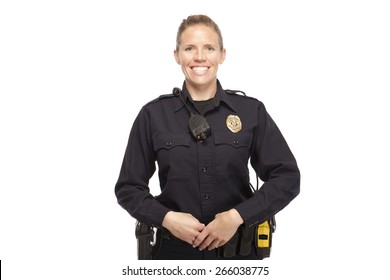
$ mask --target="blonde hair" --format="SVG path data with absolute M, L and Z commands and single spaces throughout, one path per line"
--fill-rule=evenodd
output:
M 180 26 L 179 26 L 176 38 L 176 48 L 177 52 L 181 43 L 181 37 L 183 32 L 189 27 L 197 25 L 203 25 L 211 28 L 217 33 L 219 40 L 220 49 L 222 50 L 223 48 L 223 41 L 222 34 L 217 24 L 209 17 L 205 15 L 192 15 L 187 17 L 187 19 L 183 19 L 183 20 Z

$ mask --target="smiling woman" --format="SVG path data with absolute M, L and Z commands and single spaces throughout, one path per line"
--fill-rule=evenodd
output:
M 226 51 L 223 47 L 223 42 L 221 33 L 217 25 L 207 18 L 200 16 L 195 16 L 184 22 L 178 32 L 176 49 L 174 55 L 177 62 L 180 65 L 185 76 L 187 89 L 190 89 L 192 100 L 206 100 L 212 98 L 216 91 L 216 81 L 219 64 L 222 64 L 226 55 Z
M 119 204 L 135 218 L 150 227 L 157 227 L 157 241 L 151 259 L 251 259 L 262 258 L 256 249 L 254 239 L 257 233 L 257 226 L 272 217 L 298 195 L 300 188 L 300 174 L 294 157 L 281 133 L 261 102 L 254 98 L 240 95 L 235 92 L 223 89 L 217 77 L 219 65 L 225 60 L 226 54 L 220 30 L 216 23 L 205 15 L 195 15 L 183 20 L 178 31 L 174 58 L 181 67 L 185 79 L 181 90 L 177 88 L 173 94 L 163 95 L 143 106 L 133 124 L 115 191 Z M 155 161 L 158 165 L 161 194 L 155 197 L 150 193 L 149 180 L 155 172 Z M 249 181 L 248 161 L 264 183 L 260 189 L 252 192 Z M 187 132 L 204 128 L 208 131 L 201 138 L 193 137 Z M 195 116 L 199 123 L 187 122 Z

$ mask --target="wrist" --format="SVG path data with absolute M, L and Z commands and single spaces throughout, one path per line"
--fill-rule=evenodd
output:
M 172 218 L 173 213 L 174 215 L 174 211 L 168 211 L 164 217 L 162 222 L 162 226 L 167 229 L 169 229 L 170 221 Z
M 235 208 L 233 208 L 228 211 L 231 218 L 237 226 L 239 226 L 244 223 L 244 221 L 240 214 L 239 213 Z

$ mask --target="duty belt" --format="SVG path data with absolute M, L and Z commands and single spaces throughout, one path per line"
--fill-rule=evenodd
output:
M 217 249 L 218 255 L 224 258 L 231 258 L 235 256 L 248 256 L 253 248 L 255 248 L 257 257 L 259 259 L 269 258 L 272 244 L 272 235 L 276 228 L 275 217 L 274 216 L 264 222 L 253 227 L 248 227 L 240 226 L 231 239 L 224 245 Z M 137 222 L 136 227 L 136 231 L 138 255 L 138 260 L 153 259 L 156 249 L 156 243 L 159 243 L 156 237 L 156 229 L 143 223 Z M 161 235 L 161 238 L 172 240 L 173 239 L 180 240 L 166 229 L 158 229 Z

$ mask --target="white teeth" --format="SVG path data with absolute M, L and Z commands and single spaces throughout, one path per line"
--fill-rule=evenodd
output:
M 209 68 L 207 67 L 193 67 L 192 69 L 195 71 L 205 71 Z

